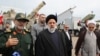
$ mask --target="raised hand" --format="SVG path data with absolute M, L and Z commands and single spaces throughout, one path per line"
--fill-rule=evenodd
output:
M 12 37 L 10 34 L 8 40 L 6 43 L 6 47 L 8 47 L 12 46 L 17 45 L 19 41 L 17 40 L 19 39 Z

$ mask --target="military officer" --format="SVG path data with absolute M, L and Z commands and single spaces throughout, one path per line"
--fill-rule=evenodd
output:
M 26 30 L 24 28 L 28 21 L 29 23 L 29 20 L 24 17 L 26 16 L 22 13 L 17 13 L 19 14 L 16 14 L 14 22 L 15 25 L 13 29 L 10 29 L 6 31 L 2 34 L 0 36 L 0 51 L 2 54 L 2 56 L 33 56 L 33 40 L 31 35 L 30 32 L 29 32 Z

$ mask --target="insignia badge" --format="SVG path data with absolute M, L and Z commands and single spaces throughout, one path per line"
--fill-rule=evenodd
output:
M 25 15 L 23 14 L 20 15 L 21 18 L 25 18 Z
M 14 31 L 13 34 L 14 35 L 18 34 Z
M 23 32 L 23 34 L 26 34 L 26 32 Z
M 6 32 L 11 32 L 11 29 L 6 29 L 5 33 Z

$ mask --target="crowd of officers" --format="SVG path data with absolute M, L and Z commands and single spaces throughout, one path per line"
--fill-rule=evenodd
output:
M 15 26 L 13 27 L 15 28 L 9 28 L 10 24 L 9 23 L 5 23 L 7 24 L 5 30 L 4 28 L 1 34 L 0 32 L 0 54 L 2 54 L 2 56 L 72 56 L 72 49 L 73 49 L 71 33 L 67 30 L 69 30 L 69 26 L 66 24 L 63 25 L 63 30 L 61 30 L 57 29 L 57 20 L 58 20 L 56 15 L 51 14 L 46 17 L 46 15 L 44 14 L 40 14 L 38 19 L 38 23 L 32 25 L 32 26 L 29 30 L 25 29 L 26 24 L 30 21 L 24 17 L 26 16 L 22 13 L 18 13 L 17 15 L 16 13 L 15 19 L 13 21 Z M 80 29 L 79 37 L 78 38 L 75 48 L 75 55 L 78 56 L 100 56 L 100 32 L 99 25 L 96 25 L 96 22 L 92 20 L 87 20 L 86 23 L 86 25 Z

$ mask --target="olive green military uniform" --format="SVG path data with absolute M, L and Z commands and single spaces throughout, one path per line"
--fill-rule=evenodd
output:
M 20 56 L 33 56 L 33 41 L 31 40 L 33 40 L 31 35 L 30 32 L 26 31 L 28 30 L 23 30 L 23 33 L 17 33 L 15 29 L 10 29 L 12 30 L 8 30 L 4 32 L 4 33 L 0 35 L 0 51 L 3 55 L 4 56 L 12 56 L 12 54 L 16 51 L 20 53 Z M 11 36 L 18 39 L 19 41 L 19 42 L 16 46 L 6 47 L 6 43 L 9 37 L 10 36 Z

